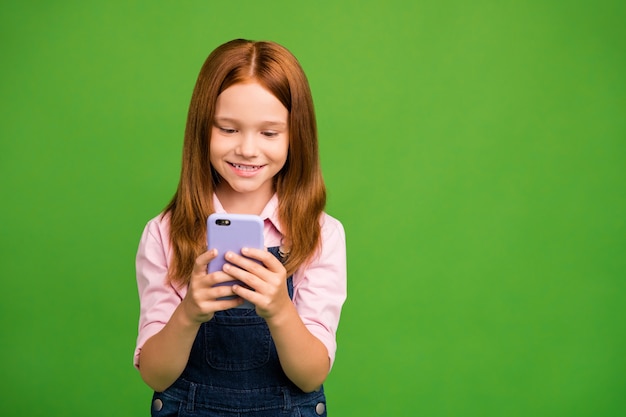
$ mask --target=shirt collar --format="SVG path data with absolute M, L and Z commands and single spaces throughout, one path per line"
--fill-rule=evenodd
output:
M 284 235 L 278 216 L 278 197 L 276 193 L 275 192 L 262 211 L 260 217 L 265 221 L 270 221 L 273 225 L 280 233 Z M 214 209 L 216 213 L 226 213 L 226 211 L 223 207 L 216 194 L 214 192 L 213 197 L 213 203 Z

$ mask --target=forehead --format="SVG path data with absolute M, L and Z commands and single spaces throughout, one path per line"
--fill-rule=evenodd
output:
M 281 123 L 286 123 L 288 116 L 288 110 L 271 92 L 256 82 L 249 82 L 235 84 L 227 88 L 218 96 L 215 111 L 215 119 L 227 119 L 233 121 L 263 121 Z

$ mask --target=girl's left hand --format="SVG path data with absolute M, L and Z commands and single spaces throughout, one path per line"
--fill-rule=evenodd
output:
M 224 265 L 223 271 L 237 280 L 241 281 L 252 289 L 246 288 L 240 285 L 233 285 L 232 292 L 255 305 L 257 314 L 266 319 L 270 319 L 278 314 L 291 302 L 286 285 L 286 270 L 280 261 L 268 251 L 252 248 L 242 248 L 242 256 L 230 251 L 224 255 L 228 263 Z M 253 259 L 262 262 L 257 264 Z

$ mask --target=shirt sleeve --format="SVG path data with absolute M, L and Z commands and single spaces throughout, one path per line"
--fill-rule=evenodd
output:
M 346 245 L 344 228 L 340 222 L 325 213 L 322 219 L 322 245 L 310 263 L 296 271 L 294 275 L 294 303 L 301 318 L 308 330 L 324 344 L 328 351 L 331 367 L 334 362 L 336 351 L 336 335 L 342 307 L 347 295 Z
M 159 217 L 150 221 L 146 226 L 140 240 L 136 257 L 136 274 L 140 305 L 140 312 L 137 342 L 134 357 L 134 364 L 138 369 L 140 351 L 145 342 L 164 327 L 174 311 L 181 301 L 183 296 L 167 281 L 167 275 L 169 263 L 169 238 L 168 221 Z

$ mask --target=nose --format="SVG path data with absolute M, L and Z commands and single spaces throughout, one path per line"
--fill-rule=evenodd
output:
M 238 143 L 235 149 L 236 154 L 246 158 L 250 158 L 258 156 L 259 152 L 257 141 L 254 134 L 249 132 L 241 135 Z

